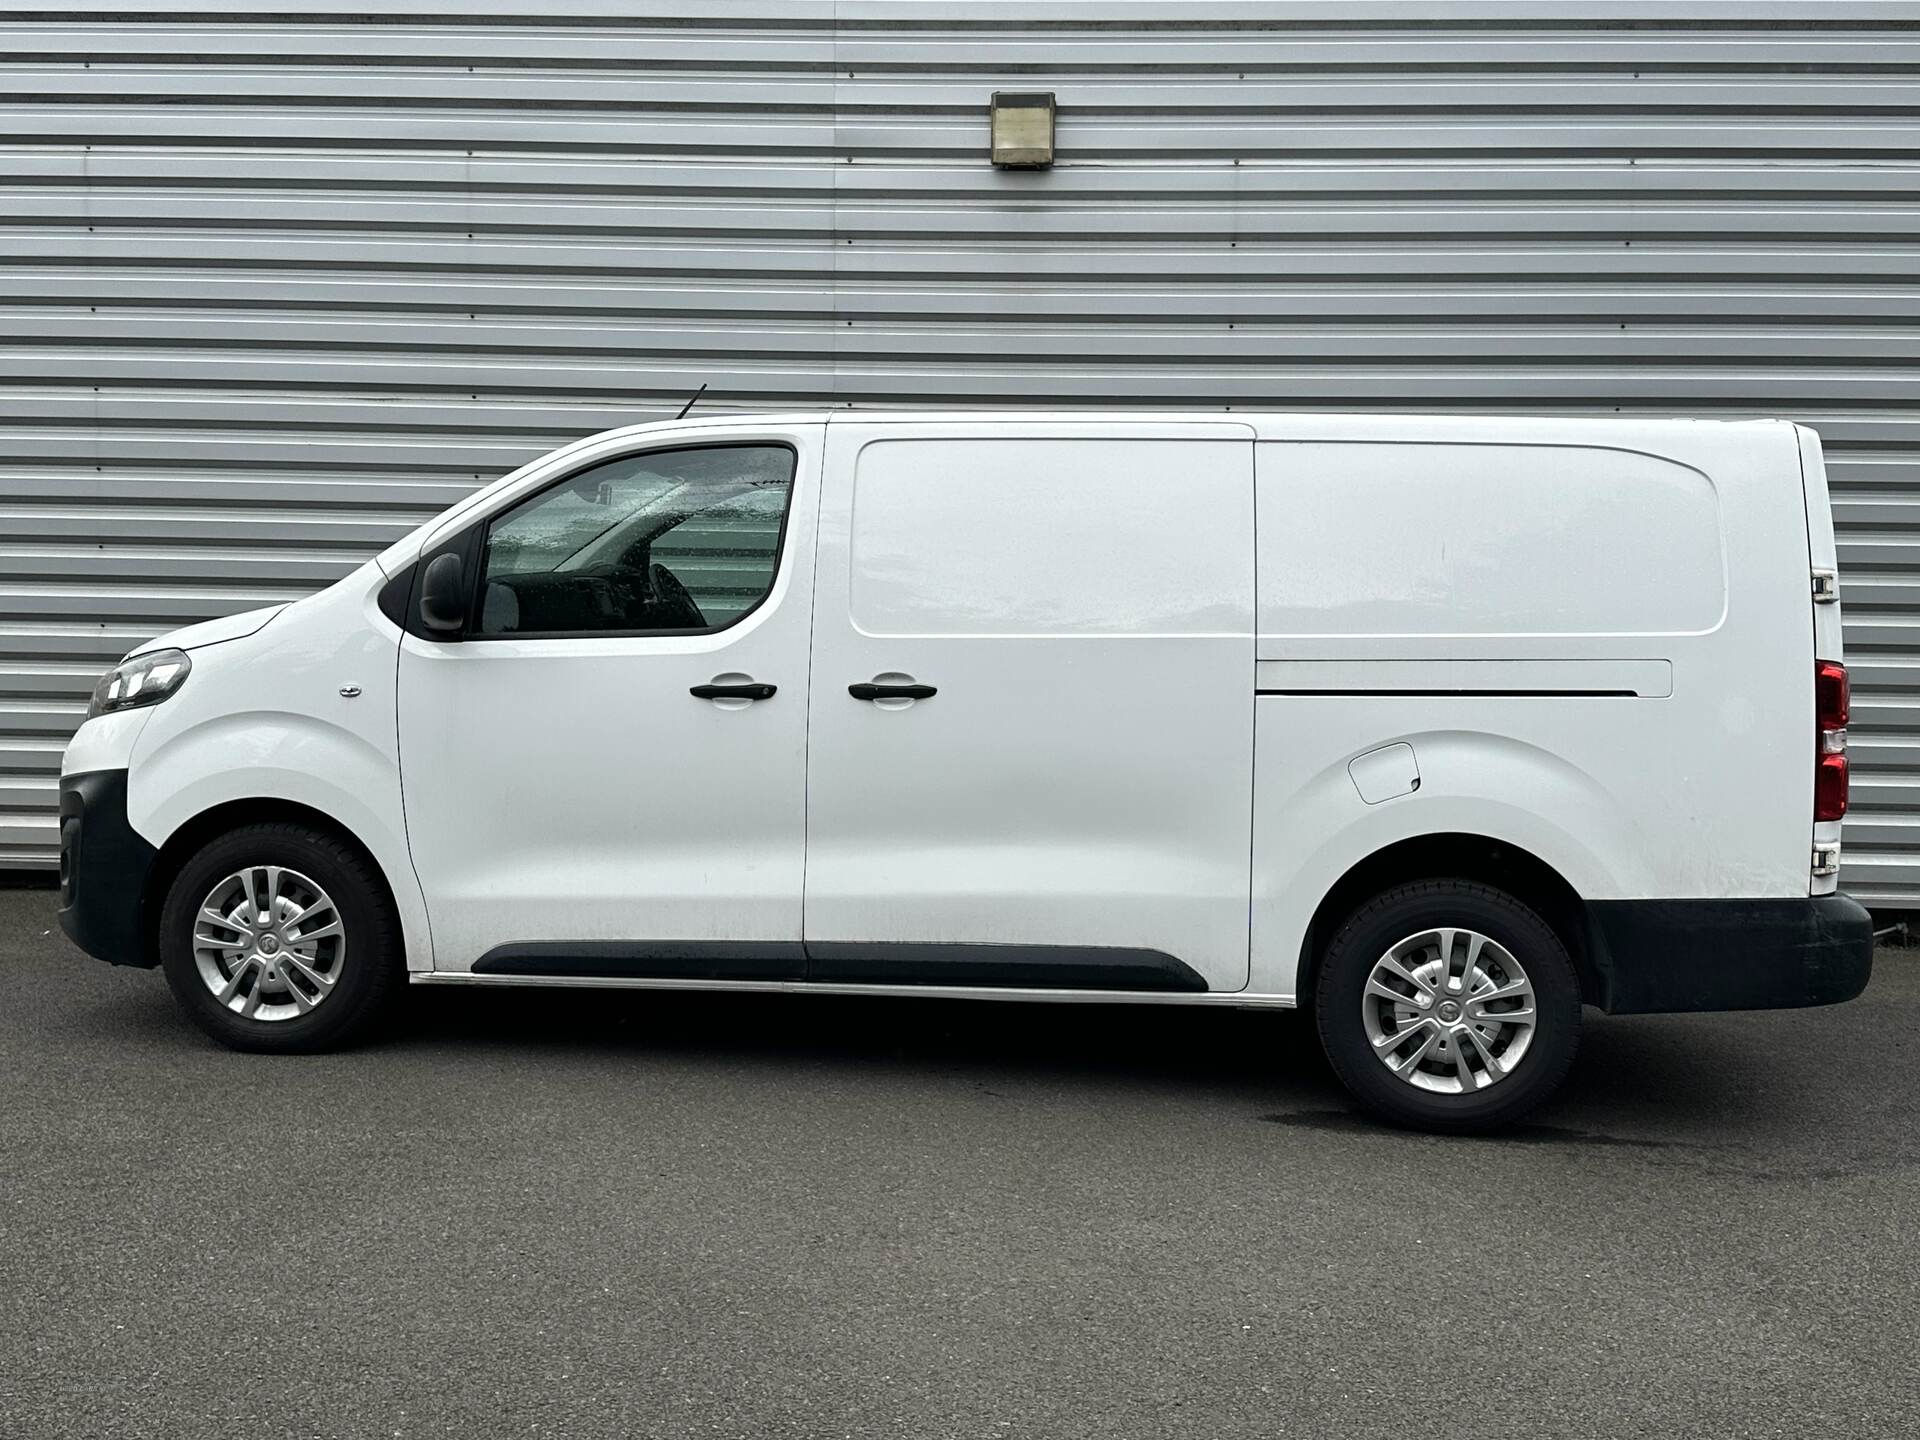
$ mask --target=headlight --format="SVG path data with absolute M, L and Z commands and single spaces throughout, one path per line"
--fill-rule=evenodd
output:
M 86 714 L 88 719 L 107 713 L 158 703 L 175 693 L 190 673 L 191 661 L 186 653 L 177 649 L 165 649 L 141 654 L 123 661 L 103 676 L 94 689 Z

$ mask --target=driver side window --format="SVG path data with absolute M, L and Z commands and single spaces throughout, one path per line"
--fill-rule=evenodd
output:
M 595 465 L 543 490 L 491 521 L 481 563 L 479 615 L 472 636 L 701 633 L 727 627 L 755 608 L 769 594 L 775 577 L 795 462 L 794 451 L 782 445 L 736 445 L 647 452 Z

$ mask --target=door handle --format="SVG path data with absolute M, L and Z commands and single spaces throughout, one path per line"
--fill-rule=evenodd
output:
M 774 684 L 759 682 L 738 683 L 709 683 L 692 686 L 689 693 L 696 698 L 711 700 L 715 699 L 734 698 L 756 701 L 769 699 L 776 694 L 778 688 Z
M 863 682 L 849 685 L 848 692 L 855 700 L 870 701 L 882 699 L 899 698 L 919 700 L 929 698 L 938 693 L 935 686 L 917 683 L 887 683 Z

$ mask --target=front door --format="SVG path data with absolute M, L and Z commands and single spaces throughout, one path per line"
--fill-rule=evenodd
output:
M 1244 989 L 1248 971 L 1252 778 L 1254 542 L 1251 432 L 1236 423 L 937 425 L 836 422 L 831 426 L 818 555 L 809 752 L 809 822 L 805 930 L 812 979 L 1082 989 Z
M 399 678 L 400 745 L 409 843 L 428 906 L 437 970 L 761 977 L 799 975 L 805 814 L 805 731 L 818 426 L 706 444 L 653 449 L 601 461 L 521 498 L 480 524 L 466 552 L 479 571 L 468 633 L 453 643 L 410 636 L 403 642 Z

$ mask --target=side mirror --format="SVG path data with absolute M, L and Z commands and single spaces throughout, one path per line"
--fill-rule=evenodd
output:
M 441 554 L 428 564 L 422 577 L 419 605 L 420 622 L 427 631 L 439 636 L 457 636 L 466 626 L 469 595 L 464 576 L 464 567 L 460 555 L 450 552 Z

